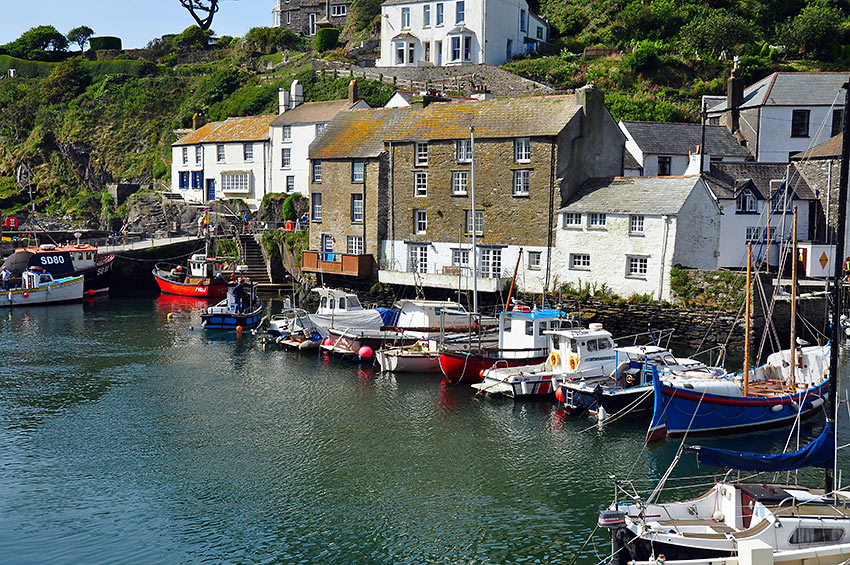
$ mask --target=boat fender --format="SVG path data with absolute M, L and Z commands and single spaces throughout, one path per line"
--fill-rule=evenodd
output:
M 571 355 L 569 358 L 569 366 L 571 370 L 575 370 L 577 368 L 578 362 L 578 357 L 575 355 Z
M 795 411 L 799 410 L 799 404 L 796 402 L 792 401 L 790 404 L 790 405 Z
M 779 404 L 771 406 L 771 410 L 774 412 L 779 412 L 783 410 L 784 406 L 780 404 Z
M 824 399 L 819 397 L 812 400 L 810 405 L 812 409 L 814 409 L 818 408 L 824 404 Z
M 714 512 L 712 516 L 712 520 L 717 523 L 721 523 L 725 521 L 725 515 L 722 511 L 718 510 Z
M 560 366 L 561 360 L 559 353 L 555 351 L 551 352 L 548 358 L 548 362 L 554 367 L 555 366 Z

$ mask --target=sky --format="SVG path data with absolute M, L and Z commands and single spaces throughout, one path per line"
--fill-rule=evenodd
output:
M 96 35 L 120 36 L 124 48 L 142 48 L 151 40 L 165 34 L 178 33 L 195 23 L 189 12 L 181 6 L 179 0 L 39 0 L 35 2 L 23 0 L 0 0 L 2 11 L 0 18 L 0 45 L 13 41 L 30 28 L 40 25 L 51 25 L 64 35 L 74 27 L 85 25 L 93 29 Z M 275 0 L 219 0 L 219 10 L 214 17 L 212 27 L 217 36 L 227 35 L 241 38 L 252 27 L 270 26 L 272 21 L 271 11 Z

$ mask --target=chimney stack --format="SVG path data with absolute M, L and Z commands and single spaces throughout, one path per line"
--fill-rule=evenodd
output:
M 348 88 L 348 99 L 349 103 L 354 104 L 358 99 L 358 90 L 356 80 L 352 79 L 349 83 Z
M 303 92 L 303 88 L 297 79 L 291 83 L 290 92 L 290 109 L 294 108 L 298 106 L 304 102 Z
M 282 88 L 279 88 L 279 114 L 283 114 L 289 108 L 290 102 L 290 97 L 289 92 Z
M 744 92 L 743 78 L 738 76 L 738 64 L 739 60 L 736 55 L 733 68 L 730 75 L 727 88 L 727 104 L 728 116 L 726 122 L 727 127 L 733 135 L 740 130 L 740 107 L 743 101 L 743 90 Z
M 198 113 L 194 113 L 192 120 L 192 127 L 194 131 L 204 126 L 206 122 L 203 116 Z

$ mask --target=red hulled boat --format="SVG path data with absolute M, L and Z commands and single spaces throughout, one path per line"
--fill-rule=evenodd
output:
M 221 299 L 227 295 L 227 284 L 221 275 L 222 263 L 214 257 L 208 257 L 204 254 L 194 254 L 188 262 L 187 267 L 166 263 L 157 263 L 153 270 L 153 275 L 160 289 L 163 293 L 209 299 Z

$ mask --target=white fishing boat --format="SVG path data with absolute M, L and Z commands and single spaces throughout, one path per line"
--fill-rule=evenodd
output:
M 411 345 L 383 348 L 377 351 L 376 358 L 381 370 L 387 372 L 432 373 L 439 372 L 440 345 L 438 341 L 433 339 L 420 340 Z
M 83 300 L 84 276 L 80 275 L 55 279 L 51 273 L 39 267 L 30 267 L 21 273 L 21 287 L 0 291 L 0 306 L 12 307 L 51 304 Z

